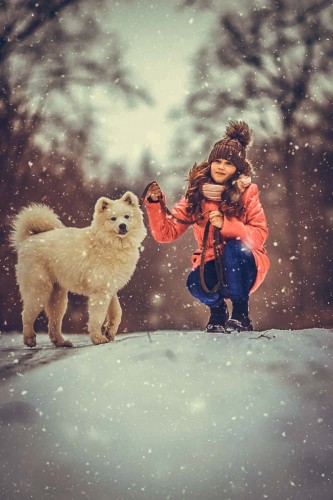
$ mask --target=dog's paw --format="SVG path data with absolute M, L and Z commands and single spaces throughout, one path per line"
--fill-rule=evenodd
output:
M 105 334 L 106 338 L 110 341 L 114 341 L 114 340 L 116 333 L 111 331 L 106 331 Z
M 63 341 L 58 342 L 54 342 L 55 347 L 59 347 L 72 348 L 73 346 L 72 342 L 68 340 L 63 339 Z
M 107 321 L 102 327 L 102 334 L 110 341 L 114 341 L 115 337 L 117 333 L 118 328 L 115 326 L 113 322 Z
M 104 344 L 109 342 L 109 339 L 107 338 L 103 335 L 91 335 L 91 339 L 94 345 Z
M 37 344 L 36 339 L 36 335 L 32 337 L 28 337 L 24 338 L 24 343 L 26 346 L 31 348 L 36 346 Z

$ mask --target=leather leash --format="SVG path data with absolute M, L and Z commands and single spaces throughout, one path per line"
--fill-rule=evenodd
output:
M 205 225 L 200 264 L 199 272 L 200 282 L 202 287 L 206 293 L 216 293 L 224 284 L 223 268 L 220 251 L 220 245 L 219 241 L 220 237 L 220 228 L 214 227 L 214 236 L 213 245 L 215 260 L 215 265 L 218 281 L 216 285 L 210 290 L 206 285 L 204 275 L 205 256 L 206 254 L 209 231 L 211 223 L 209 219 Z M 167 207 L 162 199 L 158 198 L 161 208 L 173 219 L 179 223 L 190 226 L 198 222 L 204 217 L 205 212 L 198 217 L 190 221 L 186 221 L 175 216 Z M 145 188 L 139 201 L 140 206 L 142 206 L 150 187 L 154 181 L 152 181 Z

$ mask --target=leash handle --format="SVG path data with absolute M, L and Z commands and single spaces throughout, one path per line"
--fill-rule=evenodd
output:
M 146 197 L 148 191 L 150 187 L 153 183 L 155 181 L 153 181 L 146 185 L 146 186 L 140 198 L 139 199 L 139 206 L 141 207 L 143 204 Z
M 172 213 L 165 204 L 162 198 L 158 198 L 158 200 L 162 208 L 168 215 L 179 223 L 182 224 L 187 225 L 191 225 L 196 223 L 203 218 L 205 212 L 195 219 L 188 221 L 181 219 L 177 217 L 173 214 Z M 150 187 L 153 183 L 155 181 L 151 181 L 145 188 L 139 201 L 141 207 L 146 197 L 148 191 Z

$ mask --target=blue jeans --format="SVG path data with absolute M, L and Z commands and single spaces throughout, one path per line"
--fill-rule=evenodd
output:
M 197 299 L 211 308 L 217 307 L 222 303 L 225 298 L 229 298 L 233 302 L 241 302 L 249 300 L 249 293 L 256 279 L 257 271 L 254 258 L 250 249 L 238 240 L 229 240 L 225 245 L 223 250 L 222 261 L 224 272 L 224 278 L 225 284 L 216 292 L 210 294 L 204 291 L 200 283 L 199 267 L 192 270 L 188 277 L 186 285 L 190 293 Z M 215 260 L 207 261 L 204 268 L 204 278 L 206 286 L 211 290 L 218 281 L 215 265 Z

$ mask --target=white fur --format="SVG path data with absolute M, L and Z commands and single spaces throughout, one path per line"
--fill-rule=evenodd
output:
M 16 275 L 23 303 L 23 311 L 22 315 L 24 343 L 31 347 L 36 346 L 36 336 L 33 324 L 40 312 L 44 309 L 48 317 L 50 339 L 57 346 L 71 347 L 71 343 L 63 338 L 61 331 L 61 323 L 67 307 L 67 295 L 68 291 L 89 297 L 89 333 L 94 344 L 104 343 L 114 339 L 120 323 L 122 313 L 116 292 L 128 283 L 135 269 L 139 256 L 139 246 L 147 234 L 137 197 L 132 192 L 126 192 L 119 200 L 113 200 L 103 197 L 96 202 L 93 220 L 90 226 L 83 228 L 65 227 L 51 209 L 45 205 L 34 204 L 23 209 L 14 220 L 11 241 L 18 254 L 18 262 L 16 268 Z M 105 331 L 103 336 L 102 327 Z

